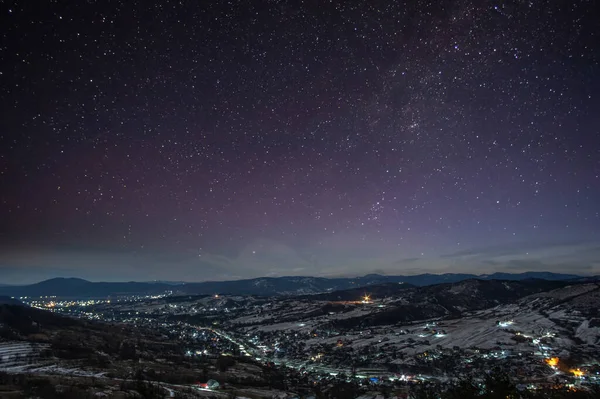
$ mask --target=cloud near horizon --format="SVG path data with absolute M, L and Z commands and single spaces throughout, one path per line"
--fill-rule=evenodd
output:
M 297 250 L 281 242 L 267 239 L 256 239 L 252 244 L 244 246 L 237 254 L 227 256 L 203 251 L 150 251 L 144 252 L 112 251 L 93 248 L 51 247 L 5 248 L 0 254 L 0 283 L 11 284 L 27 284 L 54 277 L 77 277 L 95 281 L 148 281 L 155 280 L 188 281 L 228 280 L 268 276 L 303 275 L 330 277 L 362 275 L 375 272 L 383 274 L 460 273 L 486 274 L 496 272 L 518 273 L 528 271 L 544 271 L 587 275 L 600 274 L 600 242 L 558 242 L 530 245 L 519 243 L 495 247 L 479 248 L 439 255 L 405 257 L 398 251 L 379 252 L 375 250 L 368 251 L 359 247 L 354 251 L 345 251 L 340 248 L 336 251 L 313 247 Z

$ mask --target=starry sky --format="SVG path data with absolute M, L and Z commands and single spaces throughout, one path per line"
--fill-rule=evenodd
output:
M 57 1 L 29 2 L 8 0 L 0 4 L 0 283 L 26 283 L 57 276 L 73 276 L 97 280 L 149 280 L 200 281 L 288 275 L 351 276 L 375 272 L 389 274 L 546 271 L 600 274 L 600 36 L 592 1 L 521 0 L 395 1 Z

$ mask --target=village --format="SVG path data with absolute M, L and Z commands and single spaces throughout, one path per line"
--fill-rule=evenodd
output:
M 257 372 L 252 367 L 270 367 L 279 370 L 273 382 L 279 388 L 350 382 L 379 389 L 403 389 L 415 384 L 432 384 L 443 386 L 465 378 L 479 379 L 483 372 L 503 372 L 514 378 L 520 388 L 533 390 L 559 386 L 582 389 L 600 384 L 600 369 L 593 359 L 593 346 L 579 345 L 557 323 L 550 324 L 537 312 L 520 307 L 517 313 L 513 305 L 468 313 L 459 319 L 437 318 L 385 325 L 367 325 L 354 319 L 380 314 L 394 304 L 394 298 L 377 298 L 366 294 L 353 301 L 316 301 L 309 298 L 258 298 L 215 294 L 211 296 L 132 298 L 81 304 L 66 301 L 67 306 L 57 306 L 56 298 L 36 300 L 35 306 L 72 316 L 157 330 L 184 347 L 186 356 L 193 359 L 216 362 L 216 367 L 225 370 L 234 365 L 247 364 L 237 371 L 239 381 L 250 385 Z M 199 376 L 198 389 L 221 389 L 231 383 L 208 378 L 208 374 Z

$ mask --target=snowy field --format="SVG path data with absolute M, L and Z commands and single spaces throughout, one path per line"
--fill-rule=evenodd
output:
M 600 292 L 596 284 L 582 284 L 528 296 L 512 304 L 501 305 L 481 311 L 467 312 L 459 319 L 435 319 L 403 324 L 398 324 L 346 331 L 342 334 L 325 337 L 320 336 L 306 340 L 306 349 L 324 344 L 336 344 L 339 339 L 347 340 L 349 345 L 356 349 L 366 346 L 380 347 L 384 350 L 395 349 L 410 356 L 440 347 L 450 349 L 457 347 L 464 349 L 503 350 L 507 353 L 526 353 L 547 356 L 562 354 L 574 347 L 580 347 L 582 342 L 589 345 L 588 350 L 600 352 L 600 328 L 597 323 L 592 326 L 589 317 L 583 315 L 581 311 L 600 304 Z M 365 316 L 381 310 L 375 306 L 358 306 L 351 310 L 312 317 L 306 316 L 323 306 L 324 302 L 309 303 L 299 303 L 295 308 L 273 306 L 272 311 L 246 315 L 229 321 L 232 326 L 242 327 L 243 331 L 250 333 L 262 332 L 275 336 L 290 336 L 296 333 L 308 333 L 315 330 L 326 329 L 330 321 Z M 294 321 L 272 322 L 276 320 L 290 320 Z

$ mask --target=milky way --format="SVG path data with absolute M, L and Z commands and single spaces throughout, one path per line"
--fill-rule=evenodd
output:
M 104 280 L 143 279 L 199 280 L 269 275 L 353 275 L 370 272 L 401 273 L 465 271 L 474 272 L 541 270 L 600 273 L 600 100 L 600 40 L 592 1 L 462 1 L 288 2 L 284 1 L 178 2 L 5 2 L 1 10 L 0 123 L 0 277 L 8 282 L 33 281 L 59 274 Z

